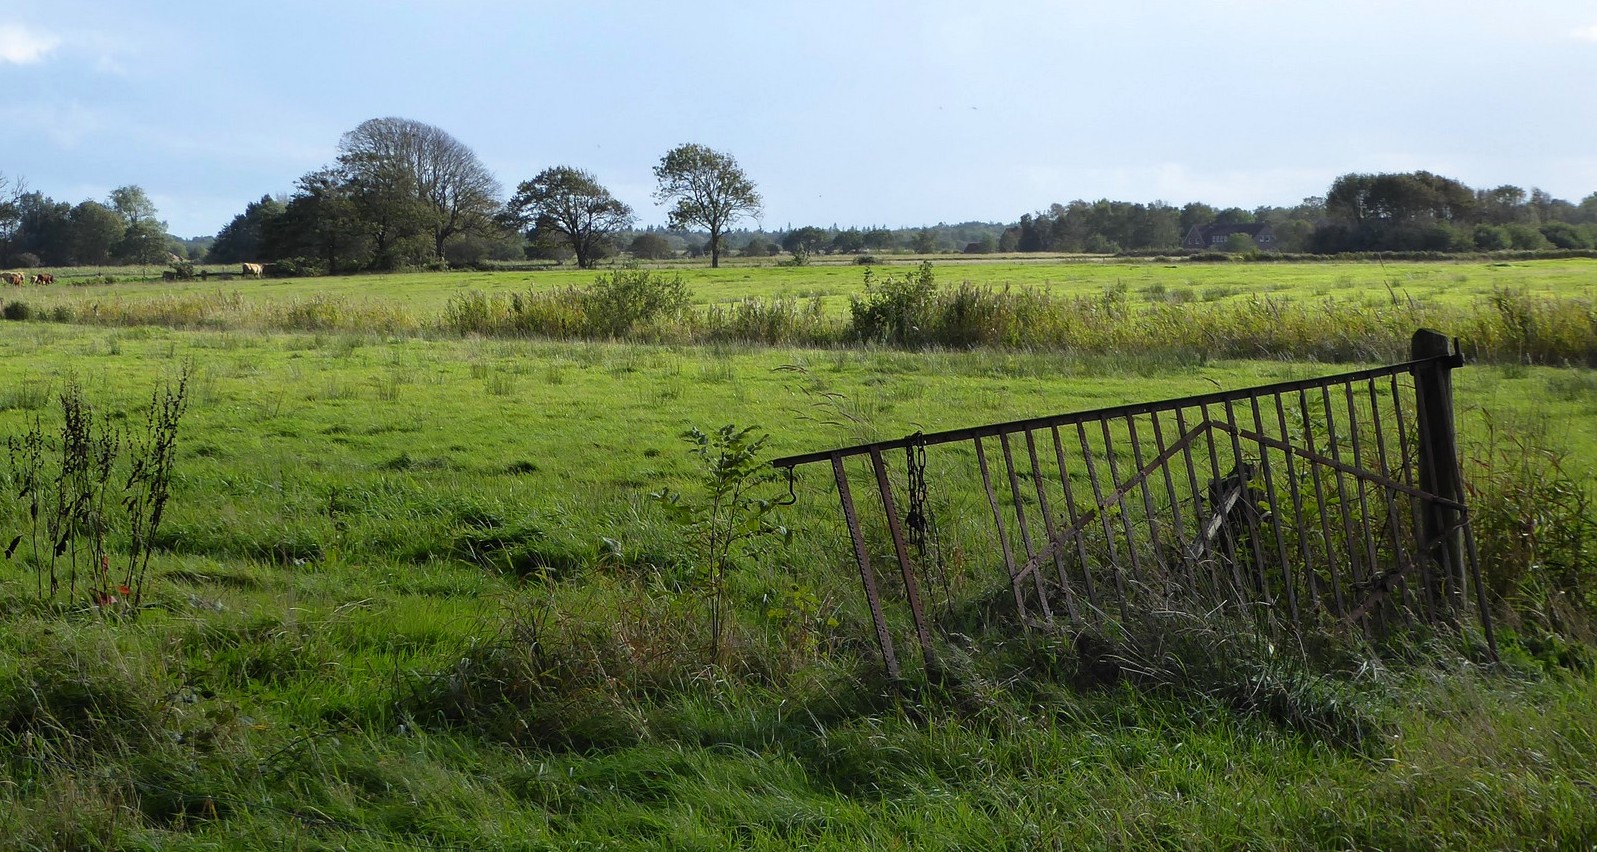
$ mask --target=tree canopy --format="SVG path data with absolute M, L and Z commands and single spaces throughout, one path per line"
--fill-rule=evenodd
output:
M 744 216 L 758 216 L 762 207 L 762 199 L 755 186 L 733 157 L 702 145 L 689 143 L 670 150 L 653 170 L 659 186 L 654 194 L 656 201 L 673 204 L 668 211 L 668 221 L 672 228 L 685 228 L 695 225 L 703 227 L 709 232 L 709 248 L 713 267 L 718 267 L 722 248 L 721 236 L 729 225 Z
M 633 221 L 632 208 L 617 199 L 588 172 L 568 166 L 557 166 L 546 169 L 530 180 L 522 182 L 506 208 L 509 219 L 522 228 L 541 234 L 551 232 L 560 236 L 570 247 L 580 268 L 591 268 L 612 236 L 631 227 Z
M 341 137 L 338 162 L 357 190 L 358 199 L 365 209 L 381 254 L 386 253 L 407 236 L 418 231 L 431 237 L 432 258 L 443 260 L 447 241 L 459 234 L 485 234 L 494 230 L 494 217 L 499 208 L 500 185 L 471 149 L 439 128 L 411 119 L 388 117 L 367 120 Z

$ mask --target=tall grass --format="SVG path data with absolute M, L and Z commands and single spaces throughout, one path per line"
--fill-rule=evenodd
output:
M 705 648 L 710 616 L 693 584 L 702 553 L 642 495 L 688 475 L 677 422 L 763 421 L 793 448 L 879 437 L 938 405 L 1003 420 L 1024 405 L 1079 404 L 1095 393 L 1164 395 L 1172 365 L 1161 351 L 1081 318 L 1134 324 L 1154 315 L 1114 289 L 1073 301 L 1022 288 L 935 290 L 905 334 L 932 330 L 962 342 L 871 338 L 808 298 L 727 303 L 634 320 L 626 339 L 711 341 L 707 350 L 495 340 L 380 340 L 353 318 L 386 305 L 393 335 L 538 337 L 530 297 L 458 295 L 455 325 L 383 303 L 225 304 L 192 326 L 267 330 L 304 322 L 316 333 L 287 336 L 12 327 L 10 372 L 34 382 L 0 395 L 0 414 L 14 426 L 48 414 L 59 366 L 109 337 L 125 352 L 97 369 L 91 390 L 125 387 L 107 412 L 134 411 L 143 383 L 126 378 L 184 347 L 205 345 L 167 520 L 153 537 L 152 589 L 139 620 L 97 619 L 86 607 L 41 601 L 25 573 L 0 581 L 0 836 L 17 848 L 571 848 L 1150 847 L 1586 848 L 1597 842 L 1595 680 L 1578 629 L 1591 583 L 1585 480 L 1558 454 L 1556 435 L 1500 427 L 1465 447 L 1488 579 L 1514 635 L 1503 637 L 1505 665 L 1485 670 L 1448 642 L 1371 653 L 1356 637 L 1334 637 L 1303 652 L 1201 613 L 1153 612 L 1087 633 L 1024 631 L 984 601 L 1006 582 L 987 541 L 950 541 L 954 595 L 971 615 L 938 639 L 943 669 L 888 684 L 828 482 L 803 482 L 791 514 L 792 547 L 727 576 L 728 621 L 718 661 Z M 1585 370 L 1544 371 L 1549 387 L 1488 369 L 1477 374 L 1569 413 L 1593 391 Z M 1206 306 L 1239 317 L 1210 333 L 1277 345 L 1285 332 L 1246 325 L 1291 316 L 1293 301 Z M 590 323 L 578 296 L 553 295 L 546 309 L 565 337 L 602 339 L 617 332 Z M 1377 352 L 1349 327 L 1318 351 L 1402 357 L 1411 326 Z M 786 339 L 867 349 L 778 353 L 741 345 Z M 1251 364 L 1183 379 L 1239 381 L 1290 366 Z M 790 384 L 832 403 L 794 416 Z M 1017 354 L 1055 338 L 1081 357 Z M 873 537 L 871 555 L 891 567 L 892 544 Z M 27 517 L 14 499 L 0 517 Z
M 767 296 L 692 307 L 680 276 L 643 269 L 617 269 L 586 285 L 505 294 L 469 290 L 452 295 L 440 315 L 419 314 L 399 301 L 325 296 L 255 301 L 234 293 L 68 298 L 37 306 L 17 301 L 6 317 L 112 326 L 152 325 L 186 329 L 241 329 L 403 335 L 452 335 L 700 344 L 726 342 L 827 347 L 867 344 L 913 349 L 990 348 L 1131 356 L 1174 353 L 1198 357 L 1286 358 L 1346 362 L 1405 358 L 1414 328 L 1436 327 L 1461 338 L 1467 353 L 1487 363 L 1597 365 L 1597 305 L 1590 296 L 1541 295 L 1502 286 L 1466 301 L 1417 300 L 1392 293 L 1380 298 L 1358 295 L 1305 298 L 1264 293 L 1216 300 L 1133 300 L 1123 284 L 1089 295 L 1060 293 L 1033 286 L 940 285 L 930 264 L 916 270 L 876 278 L 866 269 L 864 287 L 845 316 L 825 312 L 821 297 Z

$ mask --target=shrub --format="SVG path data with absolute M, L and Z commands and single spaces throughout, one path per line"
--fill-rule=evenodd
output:
M 853 263 L 856 265 L 874 265 L 880 262 L 874 255 L 868 254 L 862 254 L 855 257 Z
M 6 303 L 0 311 L 6 320 L 23 321 L 30 319 L 32 315 L 32 311 L 29 303 L 18 301 L 12 301 Z
M 694 565 L 698 590 L 708 605 L 711 660 L 720 662 L 729 611 L 728 582 L 732 573 L 758 560 L 773 537 L 786 541 L 790 532 L 775 522 L 773 513 L 785 503 L 769 493 L 769 485 L 781 477 L 759 457 L 768 437 L 753 437 L 754 426 L 738 430 L 730 423 L 709 434 L 695 428 L 683 434 L 698 464 L 698 493 L 685 495 L 665 488 L 651 496 L 686 533 L 696 550 Z
M 16 266 L 22 268 L 36 268 L 42 265 L 41 258 L 36 254 L 29 252 L 21 252 L 13 258 Z
M 850 302 L 851 331 L 856 340 L 875 341 L 896 345 L 915 345 L 927 339 L 932 317 L 931 309 L 936 292 L 935 274 L 930 261 L 924 261 L 915 271 L 902 276 L 889 275 L 877 282 L 867 268 L 865 275 L 866 292 L 863 298 L 856 297 Z
M 173 280 L 190 281 L 198 278 L 194 262 L 186 260 L 174 260 L 169 265 L 169 269 L 163 273 L 163 280 Z
M 624 337 L 639 327 L 675 318 L 685 310 L 689 303 L 688 288 L 679 275 L 668 276 L 635 267 L 622 267 L 606 275 L 600 275 L 587 290 L 579 291 L 577 295 L 584 317 L 585 330 L 588 336 L 616 338 Z
M 274 277 L 311 277 L 323 274 L 324 270 L 320 262 L 312 258 L 299 257 L 280 259 L 267 265 L 265 273 Z
M 178 424 L 186 410 L 189 367 L 184 367 L 176 381 L 153 393 L 143 429 L 124 429 L 88 402 L 76 380 L 69 377 L 59 395 L 62 417 L 58 446 L 53 446 L 42 420 L 36 418 L 26 433 L 6 438 L 10 478 L 18 503 L 27 507 L 27 525 L 6 545 L 5 558 L 16 558 L 34 570 L 38 597 L 53 600 L 63 586 L 72 597 L 83 589 L 94 606 L 105 612 L 135 613 L 142 600 L 151 557 L 170 495 Z M 113 553 L 113 534 L 126 543 L 121 553 Z

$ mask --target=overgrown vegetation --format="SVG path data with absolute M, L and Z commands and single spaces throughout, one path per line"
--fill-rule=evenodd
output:
M 1089 293 L 1061 293 L 1044 286 L 973 284 L 943 287 L 933 266 L 926 264 L 905 273 L 863 269 L 863 292 L 851 296 L 841 315 L 820 294 L 755 296 L 697 306 L 682 275 L 622 266 L 581 285 L 506 293 L 469 289 L 452 293 L 439 314 L 418 311 L 402 301 L 325 295 L 264 300 L 215 291 L 140 297 L 131 295 L 50 300 L 47 309 L 19 301 L 6 304 L 5 317 L 112 326 L 158 325 L 174 328 L 434 335 L 441 334 L 564 340 L 623 340 L 682 344 L 751 343 L 829 348 L 863 343 L 909 349 L 976 348 L 1181 358 L 1277 358 L 1334 362 L 1402 360 L 1416 327 L 1443 328 L 1461 338 L 1467 356 L 1484 363 L 1597 365 L 1597 303 L 1591 293 L 1537 292 L 1510 284 L 1492 286 L 1477 296 L 1450 299 L 1416 298 L 1387 284 L 1378 298 L 1361 291 L 1304 298 L 1230 286 L 1145 288 L 1139 295 L 1120 282 Z
M 0 580 L 0 768 L 0 834 L 20 848 L 501 846 L 932 847 L 1176 845 L 1578 847 L 1597 842 L 1591 709 L 1597 693 L 1577 590 L 1591 587 L 1574 520 L 1588 515 L 1593 381 L 1587 368 L 1470 367 L 1456 373 L 1474 511 L 1499 614 L 1511 625 L 1501 666 L 1489 667 L 1448 635 L 1379 650 L 1341 633 L 1301 648 L 1188 612 L 1154 613 L 1095 631 L 1019 632 L 988 600 L 1005 579 L 979 542 L 947 541 L 949 583 L 963 618 L 937 639 L 942 668 L 888 685 L 826 477 L 801 478 L 780 520 L 792 543 L 742 557 L 723 531 L 770 529 L 775 514 L 719 512 L 728 481 L 759 501 L 786 499 L 778 483 L 756 483 L 760 457 L 938 428 L 1314 375 L 1323 364 L 981 347 L 772 349 L 718 339 L 706 348 L 531 340 L 429 326 L 390 302 L 294 301 L 304 333 L 216 321 L 214 330 L 28 323 L 0 339 L 0 427 L 16 437 L 53 416 L 70 367 L 100 424 L 138 423 L 151 379 L 192 356 L 181 429 L 139 619 L 103 619 L 86 600 L 40 601 L 35 576 L 15 561 Z M 1511 531 L 1529 507 L 1538 512 L 1533 543 L 1493 532 L 1504 552 L 1486 548 L 1488 525 Z M 11 531 L 27 530 L 28 511 L 11 478 L 0 511 Z M 736 428 L 677 439 L 693 423 L 764 423 L 768 441 Z M 749 326 L 805 322 L 812 295 L 785 296 L 796 310 Z M 221 296 L 225 311 L 286 311 L 282 304 Z M 1134 312 L 1142 291 L 1129 287 L 1094 299 Z M 1561 428 L 1540 432 L 1506 412 L 1538 410 Z M 631 334 L 664 338 L 675 319 L 640 322 Z M 681 524 L 649 494 L 683 494 Z M 114 556 L 134 539 L 120 524 L 107 541 Z M 872 557 L 891 567 L 891 545 L 872 539 Z M 346 309 L 374 323 L 358 331 Z
M 53 439 L 40 416 L 23 435 L 7 437 L 10 483 L 26 515 L 26 527 L 9 540 L 4 556 L 32 568 L 40 600 L 51 600 L 64 591 L 68 601 L 76 601 L 81 586 L 92 606 L 107 613 L 136 614 L 143 599 L 152 553 L 170 496 L 178 426 L 186 408 L 189 371 L 186 367 L 174 383 L 158 389 L 151 398 L 142 432 L 131 432 L 114 424 L 110 416 L 95 410 L 75 377 L 69 375 L 59 395 L 62 422 Z
M 774 521 L 773 514 L 782 502 L 765 487 L 780 478 L 760 456 L 768 437 L 754 437 L 754 426 L 740 430 L 729 424 L 708 434 L 696 428 L 684 433 L 700 471 L 696 492 L 686 494 L 665 489 L 651 495 L 663 508 L 668 518 L 686 532 L 693 547 L 689 579 L 703 590 L 709 613 L 709 661 L 719 663 L 728 616 L 730 574 L 743 564 L 761 557 L 770 538 L 788 540 L 789 530 Z

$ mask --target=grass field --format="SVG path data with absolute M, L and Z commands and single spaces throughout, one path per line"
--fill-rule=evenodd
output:
M 956 258 L 931 257 L 948 285 L 1035 287 L 1066 295 L 1096 295 L 1109 288 L 1125 287 L 1133 300 L 1214 302 L 1265 294 L 1294 299 L 1349 297 L 1379 308 L 1396 298 L 1457 304 L 1507 287 L 1533 294 L 1592 297 L 1597 291 L 1597 260 L 1581 259 L 1501 262 L 1485 261 L 1435 262 L 1217 263 L 1161 262 L 1094 259 L 1068 262 L 1008 259 L 965 263 Z M 314 278 L 178 282 L 161 282 L 157 271 L 153 279 L 108 285 L 74 286 L 70 282 L 109 272 L 124 281 L 137 277 L 135 270 L 62 270 L 62 284 L 43 290 L 28 290 L 19 296 L 48 305 L 59 299 L 160 296 L 223 292 L 252 300 L 318 296 L 399 301 L 420 313 L 440 310 L 452 293 L 469 289 L 500 294 L 589 283 L 597 273 L 567 267 L 528 272 L 399 273 Z M 833 263 L 781 268 L 768 258 L 759 265 L 732 265 L 718 269 L 662 263 L 655 268 L 682 276 L 701 305 L 750 298 L 822 296 L 829 312 L 844 312 L 850 296 L 861 292 L 863 267 Z M 919 257 L 874 267 L 878 277 L 920 263 Z
M 37 418 L 54 434 L 58 394 L 74 379 L 108 422 L 137 427 L 155 384 L 190 364 L 189 404 L 152 581 L 138 620 L 116 618 L 64 593 L 44 602 L 20 557 L 0 565 L 0 763 L 0 831 L 21 848 L 660 848 L 1020 848 L 1139 846 L 1571 848 L 1597 843 L 1595 679 L 1580 637 L 1508 632 L 1508 664 L 1486 669 L 1448 646 L 1385 662 L 1354 651 L 1311 671 L 1217 629 L 1175 657 L 1193 677 L 1091 683 L 1064 637 L 1019 639 L 997 630 L 963 651 L 956 686 L 913 679 L 901 692 L 883 688 L 829 485 L 807 474 L 785 519 L 795 539 L 736 574 L 731 593 L 738 616 L 726 659 L 708 664 L 694 546 L 647 495 L 663 486 L 692 493 L 697 472 L 681 432 L 736 422 L 770 434 L 769 456 L 910 433 L 1314 375 L 1328 367 L 1304 362 L 1049 352 L 653 345 L 340 331 L 200 330 L 29 321 L 0 323 L 0 431 L 17 436 Z M 1503 268 L 1486 265 L 984 265 L 959 268 L 986 281 L 1084 288 L 1292 288 L 1381 301 L 1394 274 L 1444 300 L 1471 286 L 1588 293 L 1590 261 Z M 1515 364 L 1466 367 L 1455 376 L 1466 457 L 1483 445 L 1490 426 L 1567 454 L 1577 479 L 1589 482 L 1597 454 L 1597 372 Z M 542 272 L 234 282 L 247 299 L 290 300 L 336 291 L 437 312 L 459 288 L 516 290 L 590 280 L 591 273 Z M 683 270 L 700 302 L 756 286 L 767 292 L 856 292 L 857 268 Z M 26 300 L 142 298 L 176 284 L 123 284 L 24 293 Z M 5 530 L 26 529 L 25 505 L 6 476 Z

